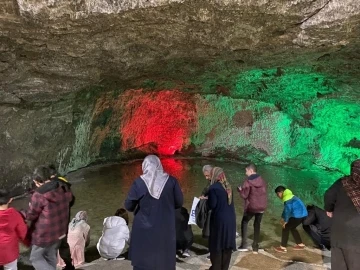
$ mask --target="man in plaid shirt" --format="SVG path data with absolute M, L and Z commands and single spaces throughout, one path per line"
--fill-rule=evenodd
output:
M 57 254 L 61 239 L 65 237 L 68 228 L 69 208 L 69 204 L 73 196 L 70 190 L 65 187 L 60 185 L 57 181 L 51 181 L 49 168 L 45 166 L 36 167 L 34 174 L 34 182 L 37 188 L 32 196 L 29 206 L 29 209 L 26 215 L 26 219 L 32 223 L 30 228 L 32 248 L 30 258 L 32 264 L 36 270 L 56 270 L 57 260 Z

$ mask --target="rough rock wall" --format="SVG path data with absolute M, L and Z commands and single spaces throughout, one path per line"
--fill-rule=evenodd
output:
M 3 184 L 10 185 L 17 183 L 27 186 L 30 180 L 27 176 L 37 164 L 57 163 L 59 170 L 63 173 L 97 162 L 143 157 L 148 153 L 156 153 L 160 155 L 204 156 L 209 157 L 225 157 L 247 162 L 285 164 L 301 168 L 312 168 L 318 167 L 337 170 L 347 174 L 350 162 L 360 155 L 360 108 L 357 103 L 338 99 L 332 96 L 336 90 L 333 85 L 319 74 L 305 74 L 300 78 L 296 76 L 293 70 L 283 70 L 280 77 L 278 69 L 253 71 L 256 76 L 249 76 L 248 72 L 239 77 L 242 86 L 248 80 L 247 90 L 256 89 L 257 99 L 246 99 L 218 94 L 185 93 L 177 89 L 152 91 L 147 89 L 129 90 L 124 92 L 96 90 L 92 92 L 87 90 L 70 99 L 35 108 L 19 108 L 8 106 L 1 107 L 0 127 L 5 131 L 0 135 L 5 143 L 0 144 L 2 164 L 0 173 L 3 177 Z M 290 99 L 288 86 L 293 90 L 295 83 L 299 84 L 297 97 Z M 290 84 L 283 85 L 280 83 L 288 75 Z M 235 84 L 234 88 L 228 91 L 238 91 L 239 85 Z M 261 84 L 264 88 L 261 92 L 258 88 Z M 307 83 L 312 80 L 312 89 Z M 302 73 L 297 69 L 296 74 Z

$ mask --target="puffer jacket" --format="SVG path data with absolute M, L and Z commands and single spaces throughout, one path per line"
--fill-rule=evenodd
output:
M 100 256 L 106 259 L 114 259 L 121 255 L 126 243 L 129 242 L 129 238 L 130 232 L 125 220 L 123 218 L 116 216 L 112 216 L 104 219 L 102 236 L 100 238 L 97 244 L 97 248 Z

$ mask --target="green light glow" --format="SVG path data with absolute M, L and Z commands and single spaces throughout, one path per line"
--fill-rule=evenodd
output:
M 209 95 L 199 98 L 197 103 L 198 125 L 197 131 L 192 137 L 192 141 L 201 151 L 211 153 L 220 148 L 236 153 L 241 159 L 253 159 L 244 149 L 250 148 L 266 154 L 263 160 L 270 163 L 276 163 L 290 161 L 302 167 L 309 168 L 315 166 L 336 169 L 344 173 L 349 173 L 349 163 L 360 156 L 360 108 L 358 104 L 346 102 L 329 97 L 337 92 L 334 81 L 323 74 L 315 73 L 309 68 L 301 68 L 281 69 L 262 70 L 258 69 L 245 72 L 238 75 L 234 86 L 230 91 L 231 97 L 214 95 Z M 212 80 L 203 84 L 206 89 L 211 85 L 216 85 Z

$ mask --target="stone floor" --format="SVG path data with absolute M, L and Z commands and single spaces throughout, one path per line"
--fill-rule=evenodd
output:
M 324 270 L 331 269 L 330 264 L 330 252 L 328 251 L 323 252 L 312 248 L 307 248 L 302 251 L 295 251 L 290 248 L 288 249 L 288 253 L 284 254 L 276 253 L 272 248 L 272 244 L 270 241 L 262 245 L 269 247 L 261 250 L 259 254 L 255 255 L 250 252 L 234 252 L 232 259 L 230 270 L 277 270 L 281 269 L 292 270 L 300 270 L 304 269 L 315 270 Z M 201 255 L 197 255 L 193 252 L 191 258 L 181 258 L 177 260 L 177 270 L 205 270 L 210 268 L 210 261 L 206 259 L 207 254 Z M 132 270 L 131 263 L 130 261 L 106 261 L 99 259 L 83 266 L 81 269 L 87 270 L 110 269 Z M 203 247 L 195 245 L 193 247 L 196 251 Z

